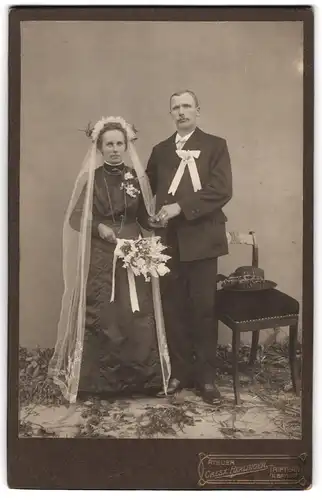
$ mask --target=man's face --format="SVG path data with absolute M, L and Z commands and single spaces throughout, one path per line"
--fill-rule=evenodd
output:
M 173 119 L 176 125 L 177 130 L 187 134 L 196 128 L 197 118 L 200 114 L 199 109 L 196 105 L 193 96 L 188 93 L 184 93 L 183 95 L 177 96 L 172 97 L 170 105 L 170 112 Z

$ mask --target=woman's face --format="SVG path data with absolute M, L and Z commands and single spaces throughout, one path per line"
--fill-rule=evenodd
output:
M 105 161 L 112 165 L 121 163 L 123 160 L 123 155 L 126 149 L 125 139 L 123 133 L 119 130 L 111 130 L 105 132 L 102 137 L 101 146 L 101 152 L 103 156 Z

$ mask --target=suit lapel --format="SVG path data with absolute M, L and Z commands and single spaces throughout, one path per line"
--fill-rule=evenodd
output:
M 181 160 L 180 159 L 176 153 L 176 145 L 175 143 L 176 133 L 169 137 L 169 138 L 166 142 L 166 152 L 167 164 L 167 168 L 172 171 L 177 169 Z
M 199 150 L 200 148 L 200 140 L 201 130 L 197 127 L 194 132 L 189 138 L 184 145 L 182 149 L 185 150 Z
M 178 167 L 181 160 L 180 159 L 176 152 L 176 145 L 175 141 L 176 137 L 176 132 L 166 141 L 166 153 L 168 161 L 169 168 L 172 170 L 176 170 Z M 201 146 L 201 137 L 202 131 L 197 127 L 194 132 L 190 137 L 185 144 L 182 149 L 185 150 L 200 150 Z

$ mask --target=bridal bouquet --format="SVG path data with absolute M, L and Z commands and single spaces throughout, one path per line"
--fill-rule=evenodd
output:
M 156 277 L 163 276 L 171 271 L 166 265 L 166 263 L 171 257 L 163 253 L 166 248 L 160 241 L 160 236 L 154 236 L 145 238 L 141 237 L 135 240 L 122 240 L 120 245 L 118 246 L 117 257 L 123 260 L 123 267 L 132 270 L 135 276 L 143 275 L 145 277 L 145 281 L 150 281 L 151 276 Z

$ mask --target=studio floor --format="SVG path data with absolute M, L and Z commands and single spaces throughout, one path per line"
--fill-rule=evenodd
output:
M 287 356 L 287 346 L 276 344 L 262 350 L 255 365 L 251 370 L 247 365 L 248 346 L 241 347 L 240 379 L 242 388 L 240 406 L 235 406 L 230 367 L 230 354 L 229 347 L 221 347 L 220 354 L 222 365 L 218 373 L 217 382 L 223 397 L 221 403 L 214 405 L 207 404 L 192 391 L 184 390 L 172 397 L 161 399 L 154 397 L 136 396 L 105 400 L 93 398 L 78 403 L 73 407 L 67 407 L 43 381 L 42 390 L 31 391 L 31 384 L 23 386 L 32 375 L 26 373 L 31 362 L 35 370 L 38 358 L 38 377 L 40 377 L 50 353 L 43 354 L 41 350 L 35 351 L 31 354 L 24 351 L 21 356 L 20 421 L 19 437 L 24 438 L 32 437 L 73 438 L 129 438 L 196 439 L 301 439 L 301 399 L 294 394 L 291 387 Z

